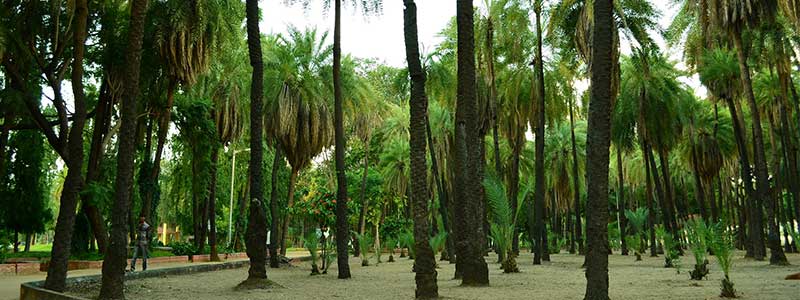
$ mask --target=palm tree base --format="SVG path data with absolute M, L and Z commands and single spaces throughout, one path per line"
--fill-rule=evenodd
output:
M 238 290 L 251 290 L 264 289 L 283 288 L 282 286 L 266 278 L 259 278 L 249 277 L 249 278 L 237 285 L 236 288 Z
M 706 260 L 704 263 L 700 265 L 696 264 L 694 270 L 690 271 L 690 276 L 692 280 L 702 280 L 709 272 L 707 268 L 707 266 L 708 262 Z
M 721 283 L 721 292 L 720 297 L 727 298 L 737 298 L 736 293 L 736 291 L 733 286 L 734 285 L 729 279 L 725 278 L 724 278 Z

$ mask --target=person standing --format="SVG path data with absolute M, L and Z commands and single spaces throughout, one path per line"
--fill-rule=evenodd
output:
M 142 270 L 145 271 L 147 270 L 148 244 L 149 239 L 148 236 L 150 225 L 145 222 L 145 217 L 140 217 L 139 223 L 137 227 L 138 235 L 138 239 L 135 246 L 133 258 L 131 264 L 131 272 L 135 271 L 136 260 L 138 256 L 142 256 Z

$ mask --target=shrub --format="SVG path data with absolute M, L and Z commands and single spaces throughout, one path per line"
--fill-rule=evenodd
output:
M 174 255 L 178 256 L 193 255 L 198 253 L 198 251 L 196 247 L 192 244 L 187 242 L 174 242 L 169 244 L 172 249 L 171 251 Z
M 706 257 L 708 246 L 709 229 L 706 223 L 701 219 L 694 219 L 686 222 L 687 234 L 690 247 L 695 258 L 695 265 L 694 270 L 689 274 L 693 280 L 700 280 L 708 274 L 708 268 L 707 270 L 708 261 Z
M 370 248 L 374 243 L 374 238 L 368 233 L 362 234 L 355 233 L 358 240 L 358 245 L 361 255 L 362 266 L 369 266 L 369 260 L 368 255 Z
M 645 228 L 649 211 L 647 208 L 639 207 L 635 211 L 627 210 L 625 212 L 626 217 L 629 221 L 630 230 L 632 234 L 629 240 L 626 236 L 626 241 L 634 250 L 637 262 L 641 260 L 641 255 L 644 251 L 645 243 L 641 242 L 648 232 Z
M 516 222 L 522 209 L 517 209 L 516 215 L 512 212 L 510 201 L 516 201 L 517 207 L 520 208 L 530 189 L 530 184 L 521 185 L 521 189 L 516 199 L 508 199 L 507 193 L 502 181 L 496 174 L 489 173 L 484 180 L 483 184 L 491 217 L 490 220 L 491 223 L 490 234 L 496 245 L 502 261 L 501 263 L 505 273 L 512 273 L 519 272 L 515 259 L 515 254 L 512 250 L 512 244 Z
M 444 247 L 446 243 L 447 235 L 447 233 L 443 231 L 440 231 L 437 235 L 431 238 L 430 237 L 429 243 L 434 253 L 434 255 L 439 252 L 443 251 Z
M 414 259 L 415 257 L 415 239 L 412 231 L 408 230 L 402 233 L 401 233 L 399 237 L 401 246 L 407 248 L 408 254 L 409 259 Z
M 311 262 L 312 268 L 311 275 L 318 275 L 320 272 L 317 263 L 318 257 L 319 237 L 315 231 L 310 231 L 304 238 L 304 245 L 309 252 L 311 258 Z
M 665 268 L 669 268 L 674 267 L 679 268 L 678 262 L 680 258 L 678 249 L 679 245 L 675 241 L 673 235 L 669 233 L 665 230 L 663 226 L 659 226 L 656 230 L 656 235 L 658 239 L 662 241 L 664 246 L 664 250 Z
M 728 229 L 720 222 L 715 224 L 710 228 L 709 245 L 714 253 L 719 265 L 723 272 L 724 276 L 721 282 L 721 297 L 730 298 L 736 298 L 736 292 L 730 279 L 729 274 L 733 261 L 732 262 L 733 252 L 733 240 Z
M 387 237 L 383 239 L 383 248 L 384 248 L 388 249 L 389 253 L 389 258 L 388 262 L 394 262 L 394 251 L 397 246 L 398 243 L 396 238 L 392 237 Z

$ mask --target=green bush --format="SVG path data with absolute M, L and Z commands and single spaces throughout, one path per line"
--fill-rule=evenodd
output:
M 693 280 L 700 280 L 708 274 L 706 254 L 708 247 L 708 241 L 710 233 L 708 226 L 702 219 L 694 219 L 686 222 L 687 234 L 690 247 L 695 258 L 695 265 L 694 270 L 689 274 Z
M 358 240 L 358 245 L 361 255 L 362 266 L 369 266 L 369 261 L 368 254 L 370 250 L 374 243 L 374 238 L 368 233 L 362 234 L 355 233 Z
M 431 238 L 430 237 L 429 243 L 435 255 L 440 252 L 443 251 L 445 246 L 447 237 L 447 233 L 443 231 L 440 231 L 437 235 Z
M 679 258 L 680 260 L 678 245 L 675 240 L 672 234 L 668 233 L 663 226 L 656 227 L 656 235 L 659 240 L 661 240 L 664 246 L 664 250 L 665 268 L 669 268 L 674 267 L 679 269 Z
M 9 248 L 9 243 L 8 241 L 4 239 L 0 239 L 0 263 L 5 263 L 6 260 L 8 256 Z
M 193 245 L 191 243 L 185 242 L 174 242 L 169 245 L 172 249 L 171 251 L 174 255 L 178 256 L 193 255 L 198 253 L 197 248 Z
M 311 275 L 315 275 L 319 274 L 319 269 L 317 264 L 318 256 L 317 252 L 319 247 L 319 237 L 316 232 L 312 230 L 304 237 L 303 242 L 311 257 L 311 261 L 312 267 Z
M 720 267 L 723 271 L 724 277 L 721 282 L 721 297 L 730 298 L 736 298 L 736 292 L 730 279 L 729 273 L 733 263 L 733 239 L 728 229 L 721 222 L 710 226 L 709 245 L 713 251 Z

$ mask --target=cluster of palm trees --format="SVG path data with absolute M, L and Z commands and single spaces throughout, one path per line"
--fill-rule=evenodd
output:
M 268 288 L 267 265 L 278 268 L 293 226 L 306 222 L 289 212 L 295 201 L 303 201 L 315 186 L 313 176 L 326 176 L 327 188 L 335 190 L 335 232 L 338 278 L 350 278 L 349 249 L 372 223 L 376 238 L 383 223 L 394 217 L 413 221 L 417 299 L 438 298 L 435 252 L 428 240 L 442 230 L 446 235 L 443 257 L 456 265 L 454 277 L 467 286 L 488 286 L 487 249 L 494 247 L 506 272 L 514 272 L 522 243 L 530 241 L 533 265 L 550 260 L 549 239 L 568 240 L 568 251 L 586 255 L 587 299 L 608 299 L 609 223 L 619 227 L 622 254 L 628 254 L 627 236 L 646 232 L 650 255 L 657 255 L 656 227 L 660 224 L 679 249 L 685 248 L 685 222 L 698 217 L 735 230 L 737 245 L 758 261 L 770 257 L 770 264 L 788 264 L 784 253 L 798 249 L 780 238 L 800 229 L 800 190 L 797 161 L 800 106 L 794 81 L 800 25 L 800 2 L 792 0 L 676 0 L 677 13 L 668 29 L 658 27 L 659 10 L 648 0 L 486 0 L 476 9 L 472 0 L 456 0 L 456 15 L 441 33 L 444 41 L 429 53 L 420 53 L 416 1 L 403 0 L 407 67 L 396 68 L 341 53 L 341 5 L 350 5 L 367 15 L 381 13 L 382 1 L 322 0 L 325 9 L 334 9 L 333 44 L 326 44 L 327 32 L 290 28 L 287 34 L 263 36 L 259 30 L 258 0 L 126 1 L 74 1 L 70 6 L 54 1 L 9 1 L 0 16 L 0 60 L 2 64 L 2 143 L 15 130 L 38 130 L 68 169 L 63 185 L 46 288 L 63 292 L 76 214 L 87 215 L 98 250 L 105 255 L 100 299 L 121 299 L 129 238 L 133 240 L 132 219 L 136 212 L 152 224 L 189 207 L 195 249 L 210 248 L 211 259 L 218 260 L 217 223 L 220 165 L 231 162 L 219 152 L 249 147 L 248 171 L 228 193 L 239 193 L 237 236 L 243 236 L 251 265 L 243 288 Z M 653 38 L 662 32 L 669 46 L 684 50 L 681 68 Z M 646 212 L 646 223 L 631 231 L 625 210 Z M 701 100 L 683 80 L 696 76 L 709 93 Z M 70 74 L 72 106 L 68 106 L 61 85 Z M 289 164 L 286 191 L 280 190 L 280 170 Z M 51 105 L 42 106 L 42 86 L 52 90 Z M 577 82 L 589 81 L 589 89 L 580 95 Z M 379 192 L 372 193 L 372 176 L 379 176 Z M 310 7 L 314 1 L 294 0 L 285 2 Z M 102 193 L 84 191 L 104 191 L 115 196 L 104 203 Z M 6 162 L 6 146 L 0 148 L 0 162 Z M 621 54 L 624 42 L 630 45 L 631 54 Z M 166 154 L 180 159 L 162 164 Z M 347 175 L 360 168 L 360 179 Z M 267 230 L 273 233 L 267 250 Z

